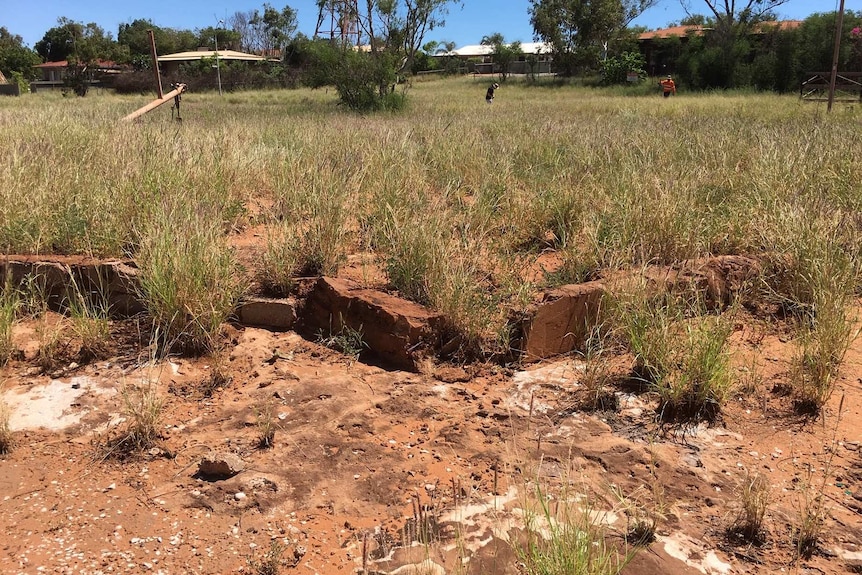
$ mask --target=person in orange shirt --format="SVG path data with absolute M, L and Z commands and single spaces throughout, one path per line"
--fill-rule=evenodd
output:
M 676 88 L 675 83 L 671 75 L 666 76 L 668 77 L 658 82 L 663 91 L 663 96 L 666 98 L 672 94 L 676 95 Z

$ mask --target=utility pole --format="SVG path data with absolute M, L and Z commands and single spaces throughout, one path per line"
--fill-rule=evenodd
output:
M 163 90 L 161 81 L 155 42 L 154 37 L 154 30 L 148 30 L 147 33 L 149 38 L 153 68 L 157 85 L 157 92 L 159 100 L 163 98 Z
M 837 75 L 840 50 L 840 45 L 843 26 L 844 4 L 844 0 L 840 0 L 840 4 L 839 11 L 837 15 L 837 20 L 833 58 L 829 89 L 827 108 L 827 112 L 831 112 L 833 104 Z
M 220 19 L 217 23 L 217 27 L 215 31 L 214 37 L 215 47 L 215 54 L 217 73 L 217 78 L 219 95 L 222 96 L 222 87 L 220 75 L 220 67 L 218 51 L 217 38 L 218 26 L 223 26 L 224 22 Z

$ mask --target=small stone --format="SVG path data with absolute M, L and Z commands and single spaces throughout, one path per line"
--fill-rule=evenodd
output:
M 862 489 L 859 489 L 853 494 L 853 498 L 859 501 L 862 501 Z
M 238 492 L 234 494 L 234 498 L 238 501 L 240 501 L 246 498 L 248 496 L 243 492 Z
M 203 457 L 199 465 L 198 474 L 204 478 L 215 479 L 222 479 L 231 477 L 239 473 L 244 470 L 244 462 L 236 455 L 232 453 L 212 453 Z
M 429 483 L 424 485 L 426 492 L 431 493 L 435 491 L 436 489 L 436 485 L 432 484 Z

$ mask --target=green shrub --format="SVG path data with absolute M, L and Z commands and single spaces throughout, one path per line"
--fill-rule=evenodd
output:
M 602 62 L 601 68 L 602 80 L 603 84 L 626 84 L 628 80 L 628 73 L 634 73 L 638 75 L 639 81 L 644 79 L 648 76 L 644 69 L 646 65 L 645 57 L 639 52 L 625 52 L 620 55 L 608 58 Z

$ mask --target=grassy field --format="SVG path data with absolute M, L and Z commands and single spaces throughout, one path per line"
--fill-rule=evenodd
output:
M 465 78 L 415 82 L 406 111 L 362 117 L 343 110 L 332 90 L 184 95 L 181 124 L 173 122 L 167 105 L 132 124 L 118 121 L 149 99 L 95 92 L 82 99 L 44 93 L 0 100 L 0 248 L 5 253 L 54 253 L 136 257 L 142 270 L 153 316 L 163 325 L 166 338 L 199 333 L 186 347 L 208 348 L 206 339 L 244 290 L 228 240 L 232 233 L 254 225 L 265 231 L 258 262 L 251 274 L 270 292 L 288 292 L 297 274 L 336 273 L 349 253 L 372 252 L 399 293 L 443 312 L 468 346 L 490 354 L 507 347 L 507 308 L 522 306 L 539 287 L 522 273 L 542 251 L 555 250 L 564 265 L 539 283 L 562 284 L 599 276 L 604 271 L 720 254 L 755 254 L 767 261 L 766 295 L 801 317 L 800 387 L 811 384 L 805 372 L 813 356 L 838 357 L 846 341 L 846 305 L 859 286 L 860 206 L 862 202 L 862 150 L 858 137 L 862 109 L 840 105 L 828 116 L 823 105 L 800 102 L 795 96 L 681 93 L 673 99 L 567 86 L 506 83 L 492 106 L 484 104 L 485 80 Z M 832 360 L 814 369 L 822 377 L 834 370 Z M 195 306 L 203 293 L 218 294 Z

